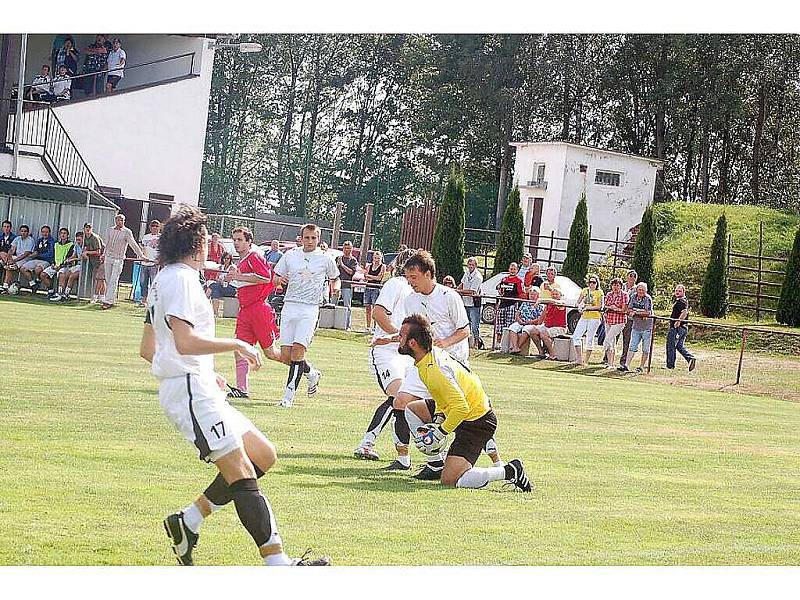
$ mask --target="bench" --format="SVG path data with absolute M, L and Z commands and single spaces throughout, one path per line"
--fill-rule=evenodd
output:
M 553 347 L 554 353 L 559 361 L 569 362 L 573 362 L 577 360 L 577 354 L 571 336 L 562 335 L 553 339 Z M 509 353 L 509 336 L 510 330 L 505 327 L 502 334 L 500 349 L 502 353 Z M 529 356 L 531 342 L 530 337 L 526 336 L 526 341 L 520 346 L 520 356 Z M 580 346 L 583 347 L 583 339 Z

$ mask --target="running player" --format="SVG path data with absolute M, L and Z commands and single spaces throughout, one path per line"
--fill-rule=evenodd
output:
M 392 341 L 392 337 L 397 335 L 405 315 L 404 304 L 406 297 L 414 292 L 404 276 L 404 267 L 407 260 L 414 254 L 413 250 L 407 249 L 398 254 L 394 262 L 394 275 L 381 289 L 373 310 L 375 325 L 369 356 L 370 369 L 386 398 L 376 410 L 361 442 L 354 452 L 354 457 L 369 460 L 379 460 L 379 455 L 374 448 L 377 437 L 391 418 L 395 416 L 395 445 L 399 456 L 385 470 L 409 470 L 411 466 L 408 443 L 408 431 L 403 410 L 393 408 L 393 402 L 407 371 L 413 364 L 410 358 L 398 354 L 398 341 Z M 401 440 L 401 436 L 406 439 L 404 444 Z
M 330 297 L 334 297 L 340 286 L 339 271 L 333 259 L 318 248 L 321 230 L 314 224 L 307 224 L 302 227 L 301 245 L 285 253 L 275 266 L 274 270 L 286 292 L 281 314 L 280 339 L 282 361 L 290 366 L 284 396 L 279 405 L 283 407 L 291 407 L 302 375 L 308 375 L 308 395 L 312 397 L 317 391 L 321 373 L 304 358 L 313 338 L 319 314 L 319 307 L 323 300 L 323 291 L 326 281 L 330 279 Z
M 406 419 L 413 433 L 415 444 L 424 454 L 439 455 L 449 434 L 454 433 L 454 438 L 448 449 L 441 475 L 441 482 L 448 486 L 467 488 L 481 488 L 493 481 L 506 480 L 525 493 L 533 490 L 520 459 L 513 459 L 507 465 L 479 468 L 474 466 L 483 449 L 492 438 L 497 426 L 497 419 L 479 378 L 441 348 L 436 347 L 436 334 L 430 321 L 422 315 L 412 314 L 403 321 L 400 331 L 399 353 L 413 357 L 419 378 L 429 391 L 432 398 L 412 401 L 405 408 Z
M 236 322 L 235 337 L 252 345 L 259 344 L 267 357 L 281 363 L 280 352 L 272 346 L 279 334 L 273 308 L 268 304 L 267 299 L 274 289 L 273 271 L 259 250 L 252 247 L 253 235 L 248 227 L 235 227 L 232 233 L 233 244 L 240 258 L 238 266 L 231 266 L 226 277 L 237 289 L 237 296 L 240 306 Z M 236 362 L 236 387 L 229 390 L 228 397 L 249 398 L 249 362 L 242 357 L 237 357 Z
M 436 283 L 435 261 L 427 251 L 419 251 L 407 260 L 405 267 L 405 275 L 414 292 L 408 296 L 404 302 L 405 315 L 418 314 L 427 316 L 435 333 L 434 344 L 443 349 L 464 366 L 468 368 L 469 362 L 469 321 L 460 295 L 453 289 Z M 393 405 L 395 409 L 403 409 L 411 401 L 431 398 L 430 394 L 418 376 L 416 370 L 410 369 L 397 394 Z M 440 477 L 444 462 L 444 455 L 429 455 L 427 465 L 413 477 L 418 479 L 433 480 Z M 496 466 L 502 465 L 495 441 L 492 437 L 487 442 L 485 450 Z M 408 443 L 407 425 L 406 432 L 400 442 Z
M 290 559 L 285 553 L 270 504 L 260 491 L 257 480 L 276 460 L 275 447 L 249 420 L 225 401 L 224 380 L 214 372 L 214 354 L 231 351 L 257 369 L 261 364 L 261 351 L 242 340 L 215 337 L 215 320 L 197 273 L 203 268 L 207 254 L 206 217 L 195 207 L 182 206 L 166 223 L 160 241 L 160 258 L 164 266 L 157 275 L 148 296 L 148 308 L 139 354 L 152 364 L 152 372 L 159 381 L 160 404 L 168 419 L 198 450 L 200 459 L 214 463 L 219 472 L 211 484 L 199 498 L 182 511 L 168 516 L 163 522 L 179 564 L 193 565 L 192 552 L 198 540 L 198 531 L 205 517 L 232 501 L 242 524 L 254 540 L 266 565 L 328 565 L 331 559 Z

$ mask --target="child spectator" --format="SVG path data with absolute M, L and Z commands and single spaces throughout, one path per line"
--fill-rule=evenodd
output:
M 614 369 L 614 364 L 617 340 L 620 336 L 625 328 L 627 307 L 629 298 L 627 293 L 622 290 L 622 280 L 616 276 L 611 282 L 611 291 L 606 294 L 604 305 L 605 336 L 604 345 L 606 353 L 607 364 L 606 369 Z
M 551 297 L 547 299 L 546 306 L 542 316 L 534 322 L 534 328 L 530 331 L 529 335 L 539 351 L 540 357 L 552 360 L 556 360 L 553 347 L 553 339 L 558 336 L 565 335 L 567 331 L 566 307 L 561 298 L 561 290 L 557 284 L 552 284 L 549 289 Z
M 525 286 L 525 282 L 527 275 L 530 270 L 532 266 L 532 256 L 529 252 L 525 252 L 522 259 L 522 263 L 519 268 L 518 276 L 523 282 L 523 286 Z M 525 291 L 527 294 L 527 287 L 525 287 Z
M 524 298 L 523 285 L 522 281 L 518 276 L 519 268 L 517 262 L 512 262 L 509 266 L 509 274 L 503 278 L 496 288 L 502 298 Z M 502 336 L 502 331 L 506 328 L 513 322 L 516 310 L 516 302 L 509 300 L 501 300 L 499 304 L 498 311 L 495 321 L 495 344 L 499 344 Z
M 539 288 L 541 291 L 541 287 L 544 282 L 540 274 L 540 265 L 537 263 L 533 263 L 530 268 L 527 272 L 523 281 L 525 289 L 529 289 L 534 286 Z
M 597 276 L 589 275 L 588 286 L 582 290 L 578 303 L 578 309 L 581 315 L 572 337 L 572 342 L 575 347 L 577 359 L 576 363 L 586 367 L 594 347 L 596 333 L 600 324 L 603 301 L 603 292 L 599 288 L 599 280 Z M 585 356 L 581 349 L 581 339 L 586 335 L 586 347 Z
M 116 89 L 120 81 L 124 76 L 124 67 L 126 63 L 126 52 L 121 46 L 121 41 L 117 36 L 112 43 L 112 50 L 108 53 L 107 62 L 108 74 L 105 89 L 106 93 L 111 93 Z
M 545 306 L 539 303 L 539 297 L 540 291 L 538 287 L 534 286 L 527 291 L 530 302 L 520 303 L 517 308 L 515 320 L 509 327 L 509 354 L 519 354 L 521 351 L 521 346 L 524 345 L 526 337 L 530 337 L 530 334 L 534 327 L 534 323 L 542 316 Z
M 27 99 L 34 101 L 50 101 L 52 95 L 51 90 L 51 86 L 52 80 L 50 74 L 50 66 L 45 64 L 46 65 L 42 65 L 40 74 L 35 77 L 27 91 Z
M 75 233 L 75 241 L 71 248 L 58 272 L 58 291 L 50 300 L 56 302 L 61 302 L 69 300 L 72 290 L 77 288 L 77 284 L 82 268 L 82 263 L 84 259 L 83 247 L 84 245 L 84 234 L 82 230 Z
M 157 260 L 161 225 L 160 221 L 154 219 L 149 224 L 149 233 L 142 236 L 141 243 L 146 259 L 140 265 L 139 281 L 141 294 L 140 305 L 144 307 L 147 303 L 147 296 L 150 284 L 153 282 L 158 271 Z
M 71 88 L 72 80 L 70 79 L 66 65 L 61 64 L 59 67 L 58 75 L 53 79 L 52 86 L 53 92 L 50 98 L 51 102 L 70 100 L 71 96 Z

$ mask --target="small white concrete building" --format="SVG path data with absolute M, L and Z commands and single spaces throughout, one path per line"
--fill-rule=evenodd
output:
M 516 154 L 513 183 L 519 186 L 521 207 L 524 215 L 526 246 L 549 246 L 551 233 L 556 237 L 568 238 L 575 210 L 582 193 L 586 193 L 588 216 L 592 238 L 614 241 L 617 234 L 620 240 L 629 238 L 631 229 L 639 224 L 645 209 L 653 200 L 657 170 L 662 168 L 664 161 L 564 142 L 515 142 Z M 607 252 L 614 244 L 592 242 L 590 250 L 594 252 Z M 535 258 L 547 260 L 549 251 L 532 249 Z M 552 258 L 559 261 L 563 260 L 564 252 L 554 252 Z M 556 247 L 566 248 L 566 242 L 559 242 Z M 598 256 L 590 254 L 590 261 L 598 260 Z

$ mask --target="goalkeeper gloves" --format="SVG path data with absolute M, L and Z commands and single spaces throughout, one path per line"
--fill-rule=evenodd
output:
M 447 434 L 437 423 L 429 423 L 418 428 L 415 438 L 415 445 L 423 454 L 430 455 L 435 455 L 440 452 L 444 443 Z

